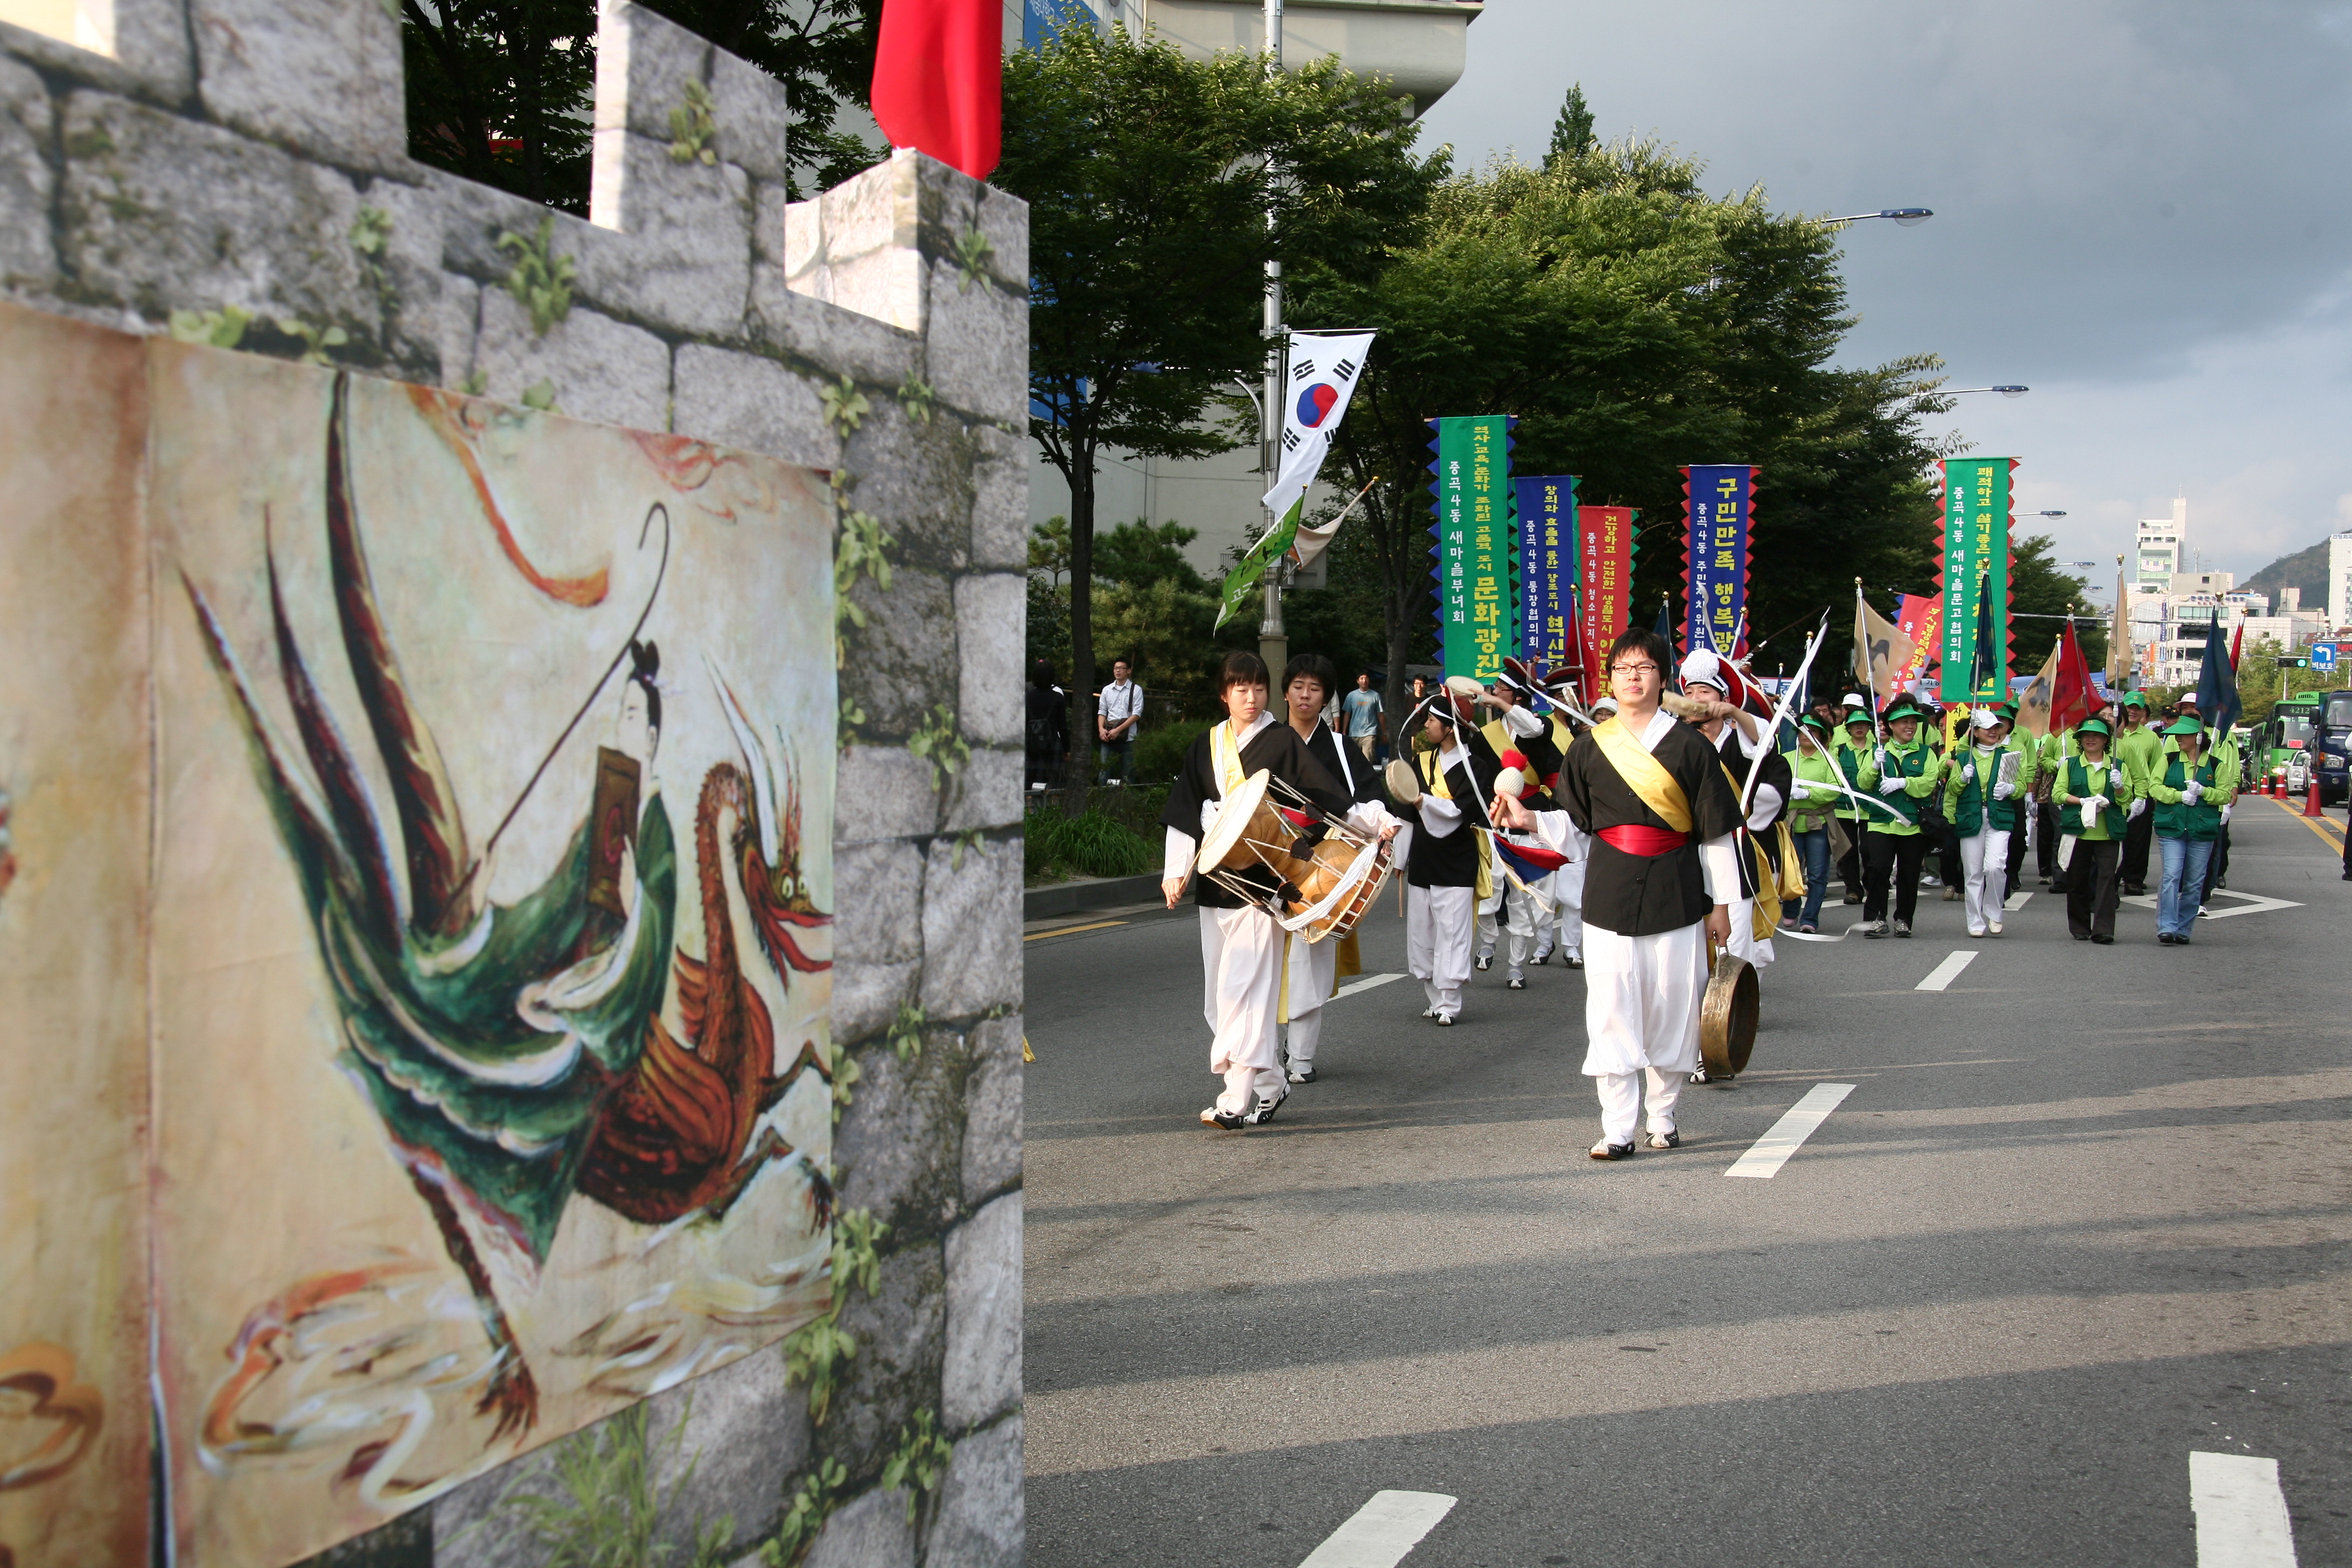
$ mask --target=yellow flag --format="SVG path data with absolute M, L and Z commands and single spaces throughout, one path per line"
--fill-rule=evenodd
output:
M 2037 677 L 2018 698 L 2017 729 L 2041 739 L 2049 732 L 2052 710 L 2063 641 L 2063 637 L 2056 642 Z
M 1913 638 L 1870 609 L 1857 586 L 1855 622 L 1855 668 L 1867 669 L 1872 689 L 1882 702 L 1894 692 L 1895 681 L 1910 664 L 1916 650 Z

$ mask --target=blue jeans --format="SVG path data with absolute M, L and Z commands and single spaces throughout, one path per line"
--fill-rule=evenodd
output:
M 2158 908 L 2158 933 L 2188 937 L 2200 904 L 2207 866 L 2214 846 L 2212 841 L 2158 836 L 2157 842 L 2162 860 Z
M 1098 783 L 1108 784 L 1116 777 L 1120 784 L 1131 784 L 1137 737 L 1137 731 L 1130 729 L 1120 739 L 1098 742 L 1100 773 Z
M 1807 888 L 1800 917 L 1800 925 L 1816 924 L 1832 874 L 1832 857 L 1828 830 L 1824 827 L 1810 831 L 1794 833 L 1792 838 L 1798 851 Z

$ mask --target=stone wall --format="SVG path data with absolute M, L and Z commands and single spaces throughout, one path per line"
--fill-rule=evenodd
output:
M 1022 204 L 924 157 L 902 153 L 814 202 L 786 202 L 783 89 L 756 69 L 625 0 L 601 9 L 591 221 L 583 222 L 409 161 L 397 7 L 373 0 L 116 0 L 116 54 L 103 58 L 0 23 L 0 293 L 21 303 L 135 331 L 172 334 L 554 407 L 573 416 L 711 439 L 834 472 L 842 505 L 843 717 L 835 847 L 838 896 L 834 1029 L 860 1069 L 836 1134 L 841 1204 L 880 1226 L 869 1279 L 836 1280 L 838 1325 L 856 1343 L 831 1376 L 788 1378 L 785 1356 L 766 1352 L 654 1398 L 642 1437 L 607 1422 L 562 1443 L 648 1444 L 673 1562 L 756 1563 L 780 1531 L 796 1530 L 808 1564 L 1002 1564 L 1022 1560 L 1020 732 L 1026 503 L 1026 212 Z M 411 1567 L 537 1563 L 546 1554 L 511 1531 L 510 1492 L 554 1492 L 552 1445 L 318 1561 Z M 829 1385 L 824 1420 L 811 1419 L 812 1382 Z

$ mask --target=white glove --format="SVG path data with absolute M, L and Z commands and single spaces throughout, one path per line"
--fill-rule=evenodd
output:
M 2234 799 L 2230 804 L 2223 805 L 2220 810 L 2220 820 L 2221 824 L 2225 825 L 2230 821 L 2231 816 L 2234 808 Z
M 2181 792 L 2184 803 L 2194 805 L 2199 802 L 2203 792 L 2202 784 L 2193 780 L 2186 784 Z
M 2014 784 L 2004 782 L 1996 784 L 1991 792 L 1995 800 L 2008 800 L 2016 793 Z
M 2142 797 L 2133 801 L 2128 808 L 2127 820 L 2135 819 L 2147 810 L 2148 804 L 2147 798 Z
M 1877 788 L 1880 794 L 1890 796 L 1903 792 L 1906 780 L 1901 775 L 1897 774 L 1883 778 Z
M 1961 777 L 1964 783 L 1974 783 L 1978 776 L 1978 772 L 1973 760 L 1964 763 L 1961 772 Z
M 2111 767 L 2109 771 L 2110 787 L 2119 793 L 2126 784 L 2126 774 L 2120 767 Z
M 1888 772 L 1889 755 L 1885 749 L 1882 747 L 1875 750 L 1874 754 L 1875 770 L 1883 773 Z

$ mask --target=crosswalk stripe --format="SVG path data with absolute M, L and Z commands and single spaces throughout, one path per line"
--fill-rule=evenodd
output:
M 1331 999 L 1336 1000 L 1392 982 L 1405 978 L 1402 973 L 1391 973 L 1369 975 L 1341 986 L 1334 993 Z
M 2021 890 L 2008 897 L 2003 907 L 2005 910 L 2014 911 L 2021 909 L 2034 894 L 2030 890 Z
M 1724 1173 L 1729 1177 L 1771 1178 L 1855 1086 L 1851 1084 L 1819 1083 L 1813 1087 Z
M 2191 1500 L 2196 1523 L 2198 1568 L 2296 1568 L 2292 1527 L 2275 1458 L 2192 1451 L 2189 1457 Z
M 1914 988 L 1920 991 L 1943 992 L 1977 956 L 1976 951 L 1958 950 L 1953 952 Z
M 1385 1489 L 1378 1492 L 1302 1562 L 1298 1568 L 1393 1568 L 1454 1507 L 1456 1498 L 1427 1492 Z

